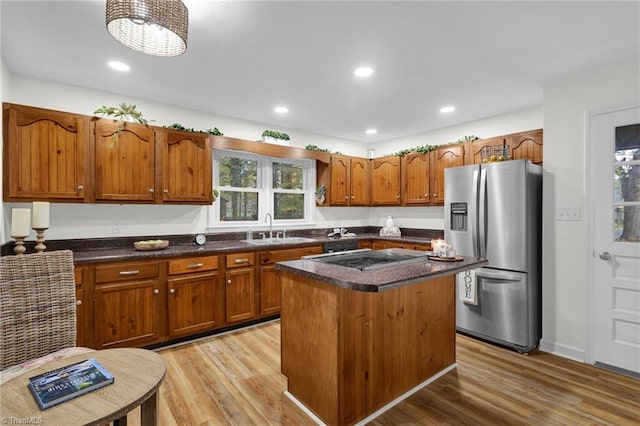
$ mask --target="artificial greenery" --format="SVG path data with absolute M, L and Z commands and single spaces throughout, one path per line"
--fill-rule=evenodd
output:
M 223 136 L 223 134 L 216 126 L 212 129 L 200 130 L 196 130 L 193 128 L 187 128 L 182 125 L 179 123 L 175 123 L 164 127 L 167 128 L 182 131 L 207 134 L 218 136 Z
M 132 104 L 127 104 L 123 102 L 116 107 L 112 107 L 102 106 L 98 108 L 94 111 L 94 114 L 99 114 L 111 116 L 117 119 L 125 121 L 129 119 L 148 126 L 149 121 L 144 117 L 142 113 L 136 109 L 136 105 Z
M 212 191 L 213 191 L 214 198 L 217 198 L 219 196 L 219 192 L 218 190 L 214 188 Z
M 425 154 L 438 148 L 442 146 L 453 144 L 462 143 L 472 142 L 481 139 L 473 134 L 469 136 L 465 136 L 461 138 L 456 141 L 438 145 L 429 145 L 419 146 L 398 151 L 390 155 L 392 155 L 400 157 L 404 157 L 406 155 L 414 152 L 422 154 Z
M 288 134 L 272 130 L 265 130 L 262 134 L 263 137 L 268 136 L 266 137 L 271 137 L 277 139 L 286 140 L 290 140 L 290 138 Z
M 325 196 L 326 190 L 325 186 L 323 185 L 319 186 L 321 187 L 316 188 L 315 193 L 316 197 L 319 198 Z
M 470 135 L 468 136 L 464 136 L 464 137 L 457 140 L 457 144 L 458 143 L 472 142 L 480 139 L 480 138 L 474 135 Z
M 308 145 L 304 148 L 307 150 L 322 152 L 333 153 L 340 155 L 341 155 L 341 152 L 337 151 L 333 152 L 328 149 L 324 148 L 321 148 L 315 145 Z

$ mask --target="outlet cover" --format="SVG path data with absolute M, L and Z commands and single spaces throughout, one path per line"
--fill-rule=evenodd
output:
M 581 207 L 567 207 L 565 208 L 557 208 L 556 213 L 556 221 L 581 221 Z

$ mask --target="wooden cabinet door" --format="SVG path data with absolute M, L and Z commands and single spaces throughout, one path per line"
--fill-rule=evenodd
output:
M 268 265 L 260 268 L 260 315 L 263 316 L 275 315 L 280 313 L 281 307 L 281 289 L 278 270 L 275 267 L 275 265 Z
M 208 137 L 202 134 L 167 130 L 163 130 L 161 139 L 162 173 L 162 201 L 167 202 L 173 202 L 207 204 L 211 204 L 213 200 L 212 183 L 211 151 Z
M 4 104 L 4 201 L 37 200 L 41 199 L 79 201 L 85 198 L 86 177 L 85 172 L 85 153 L 89 137 L 88 128 L 88 117 L 67 113 L 10 104 Z
M 258 317 L 257 302 L 256 298 L 257 294 L 255 286 L 256 285 L 254 268 L 239 268 L 227 270 L 225 277 L 226 283 L 225 294 L 226 292 L 226 323 L 232 323 L 254 319 Z
M 117 200 L 121 201 L 152 202 L 155 198 L 155 140 L 153 130 L 143 125 L 101 119 L 96 121 L 95 128 L 95 200 L 101 201 Z
M 349 204 L 353 206 L 366 206 L 370 204 L 370 198 L 369 183 L 370 179 L 369 175 L 369 160 L 362 158 L 350 158 L 350 195 Z
M 345 206 L 349 205 L 350 189 L 350 170 L 350 158 L 345 156 L 332 155 L 330 162 L 330 177 L 329 200 L 330 205 L 337 206 Z
M 89 303 L 85 298 L 90 293 L 86 289 L 87 285 L 86 280 L 87 266 L 76 266 L 74 269 L 74 279 L 76 287 L 76 346 L 91 347 L 92 345 L 88 326 L 91 313 L 89 310 Z
M 372 205 L 399 205 L 401 201 L 400 198 L 400 157 L 391 156 L 372 159 L 372 167 Z
M 506 143 L 511 147 L 511 159 L 515 160 L 520 159 L 529 159 L 535 164 L 542 164 L 543 160 L 543 129 L 520 133 L 508 136 L 506 139 Z
M 187 335 L 214 329 L 224 325 L 224 287 L 216 272 L 210 272 L 199 274 L 191 274 L 168 279 L 168 315 L 169 337 L 175 337 Z
M 444 168 L 455 167 L 464 165 L 464 145 L 451 145 L 438 148 L 431 152 L 431 173 L 432 179 L 430 187 L 432 192 L 431 205 L 444 205 Z
M 155 280 L 141 280 L 136 281 L 97 285 L 95 289 L 95 334 L 98 349 L 105 349 L 115 347 L 132 347 L 148 345 L 157 341 L 160 336 L 160 313 L 161 306 L 159 282 Z
M 494 138 L 483 139 L 475 141 L 470 143 L 463 144 L 465 153 L 464 164 L 467 165 L 474 164 L 478 164 L 482 163 L 482 158 L 481 153 L 483 148 L 487 146 L 502 146 L 505 141 L 504 137 L 492 137 Z
M 429 203 L 429 190 L 430 154 L 413 153 L 404 156 L 401 161 L 402 183 L 402 202 L 406 205 L 425 205 Z

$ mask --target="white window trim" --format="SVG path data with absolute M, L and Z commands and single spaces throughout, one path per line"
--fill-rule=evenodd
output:
M 213 157 L 213 186 L 221 192 L 217 171 L 220 157 L 229 155 L 241 158 L 254 160 L 258 162 L 257 190 L 259 194 L 258 199 L 258 221 L 230 222 L 221 222 L 219 208 L 216 201 L 207 208 L 207 230 L 212 231 L 223 229 L 227 231 L 238 230 L 246 230 L 248 226 L 253 230 L 269 229 L 265 220 L 268 213 L 273 216 L 273 192 L 290 193 L 305 193 L 305 219 L 291 220 L 283 219 L 273 220 L 273 226 L 288 229 L 299 227 L 306 227 L 315 225 L 315 201 L 316 167 L 315 160 L 307 159 L 294 159 L 265 156 L 241 151 L 225 150 L 214 150 Z M 303 178 L 303 191 L 281 189 L 274 192 L 272 185 L 273 162 L 279 162 L 293 164 L 298 164 L 304 167 L 305 172 Z M 253 192 L 254 188 L 247 188 L 246 192 Z

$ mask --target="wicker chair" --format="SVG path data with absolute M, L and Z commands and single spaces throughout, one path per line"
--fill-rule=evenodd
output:
M 76 348 L 76 304 L 73 257 L 72 252 L 68 250 L 63 250 L 17 256 L 5 256 L 0 258 L 0 371 L 0 383 L 37 366 L 45 364 L 50 361 L 90 350 L 85 348 Z

